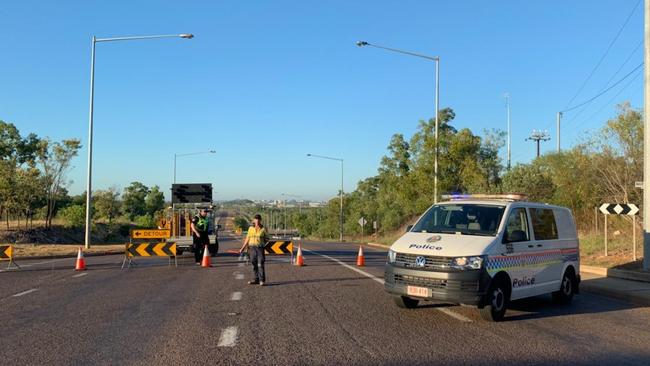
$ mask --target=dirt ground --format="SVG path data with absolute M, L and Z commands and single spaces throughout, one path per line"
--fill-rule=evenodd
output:
M 77 244 L 14 244 L 14 256 L 17 257 L 44 256 L 67 255 L 76 255 L 80 246 Z M 84 253 L 100 253 L 121 251 L 125 250 L 125 244 L 93 244 L 90 249 L 83 249 Z

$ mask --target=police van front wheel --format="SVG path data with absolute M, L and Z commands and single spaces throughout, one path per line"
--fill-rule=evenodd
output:
M 482 319 L 492 322 L 499 321 L 503 319 L 505 315 L 509 299 L 508 298 L 508 292 L 504 281 L 499 281 L 491 285 L 485 296 L 483 303 L 479 308 L 479 313 Z
M 397 306 L 401 308 L 405 308 L 409 309 L 416 308 L 419 303 L 419 300 L 403 296 L 393 296 L 394 300 Z

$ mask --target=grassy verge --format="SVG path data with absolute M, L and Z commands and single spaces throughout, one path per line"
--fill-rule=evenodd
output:
M 64 255 L 73 255 L 77 254 L 79 248 L 79 244 L 14 244 L 14 256 L 17 257 L 45 256 Z M 89 249 L 84 249 L 84 253 L 103 253 L 109 251 L 122 251 L 126 248 L 124 244 L 95 244 Z

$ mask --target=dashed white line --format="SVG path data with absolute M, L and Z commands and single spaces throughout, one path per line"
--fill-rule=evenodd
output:
M 319 253 L 309 250 L 303 248 L 302 250 L 306 252 L 315 254 L 335 262 L 349 269 L 365 276 L 383 285 L 384 285 L 384 280 L 369 273 L 353 266 L 347 264 L 335 258 Z M 437 308 L 435 309 L 445 314 L 463 322 L 472 322 L 472 320 L 466 317 L 447 308 Z
M 72 276 L 73 278 L 77 278 L 85 276 L 89 273 L 86 272 L 82 272 L 84 273 L 80 273 Z
M 36 291 L 39 289 L 34 288 L 12 295 L 12 297 L 20 297 Z
M 244 278 L 244 274 L 239 273 L 237 274 L 236 275 L 236 279 L 239 280 L 243 280 Z
M 235 292 L 233 293 L 232 294 L 230 300 L 233 301 L 238 301 L 242 299 L 242 292 Z
M 219 339 L 217 346 L 220 347 L 234 347 L 237 341 L 238 327 L 236 326 L 231 326 L 224 329 L 223 330 Z

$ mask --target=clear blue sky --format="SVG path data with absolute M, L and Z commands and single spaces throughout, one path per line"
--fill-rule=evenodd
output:
M 124 187 L 134 180 L 168 189 L 171 182 L 173 154 L 213 149 L 218 153 L 200 158 L 179 158 L 178 177 L 179 182 L 213 182 L 216 198 L 280 198 L 281 192 L 300 195 L 307 199 L 326 199 L 338 193 L 339 167 L 333 162 L 306 158 L 306 152 L 346 158 L 345 191 L 353 190 L 360 179 L 374 175 L 392 133 L 413 134 L 419 119 L 433 117 L 434 63 L 370 48 L 360 49 L 354 43 L 359 40 L 441 56 L 441 107 L 452 107 L 456 112 L 455 126 L 480 132 L 485 128 L 505 128 L 504 91 L 511 93 L 514 161 L 527 162 L 534 156 L 534 144 L 524 141 L 533 128 L 548 129 L 554 139 L 555 112 L 566 107 L 619 30 L 638 0 L 562 1 L 176 1 L 25 1 L 5 1 L 0 9 L 0 119 L 15 123 L 24 135 L 31 132 L 57 140 L 78 137 L 85 144 L 70 173 L 72 194 L 83 192 L 85 184 L 90 47 L 91 37 L 194 32 L 194 40 L 171 39 L 98 44 L 96 70 L 94 188 Z M 633 52 L 643 37 L 642 3 L 609 53 L 575 102 L 583 101 L 601 90 L 630 55 L 630 59 L 613 81 L 624 75 L 642 61 L 642 47 Z M 586 130 L 598 128 L 615 113 L 615 104 L 626 99 L 642 107 L 642 76 L 627 81 L 593 103 L 581 114 L 567 112 L 563 146 L 567 147 L 582 139 Z M 554 140 L 543 144 L 544 151 L 555 148 Z

